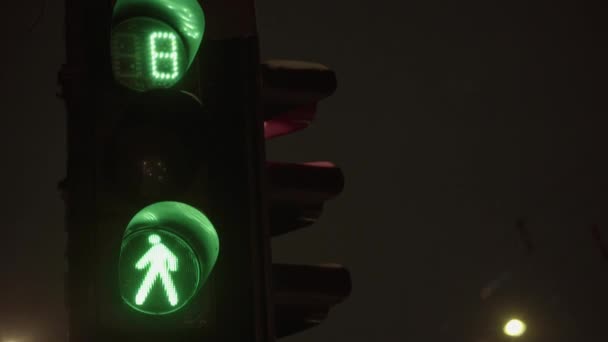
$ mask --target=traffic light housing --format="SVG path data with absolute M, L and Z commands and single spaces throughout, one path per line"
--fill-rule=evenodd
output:
M 319 323 L 334 304 L 344 299 L 350 290 L 349 272 L 337 265 L 313 266 L 273 265 L 270 256 L 270 237 L 309 225 L 320 215 L 324 202 L 342 190 L 342 173 L 330 163 L 287 164 L 266 162 L 263 140 L 304 128 L 313 118 L 317 102 L 334 91 L 336 79 L 332 71 L 319 65 L 284 62 L 259 63 L 253 1 L 248 0 L 198 2 L 194 0 L 149 0 L 86 1 L 66 0 L 66 62 L 59 75 L 67 111 L 68 139 L 67 177 L 61 184 L 66 206 L 66 229 L 68 233 L 66 289 L 72 342 L 117 341 L 271 341 Z
M 248 341 L 271 341 L 273 336 L 267 302 L 270 287 L 265 265 L 270 251 L 263 230 L 265 226 L 261 181 L 263 170 L 263 118 L 258 116 L 259 68 L 257 38 L 253 29 L 254 15 L 252 2 L 241 0 L 229 3 L 213 0 L 201 4 L 195 0 L 150 0 L 85 1 L 67 0 L 66 5 L 66 62 L 59 75 L 67 111 L 68 133 L 67 177 L 61 184 L 66 206 L 66 229 L 68 233 L 66 290 L 70 324 L 70 341 L 192 341 L 197 340 Z
M 336 263 L 318 265 L 272 264 L 273 293 L 270 301 L 274 304 L 275 318 L 275 333 L 277 337 L 284 337 L 318 325 L 327 317 L 331 308 L 342 301 L 350 294 L 351 288 L 350 274 L 346 268 Z M 315 117 L 318 102 L 334 93 L 337 84 L 335 74 L 332 70 L 321 64 L 287 60 L 271 60 L 262 64 L 263 94 L 265 112 L 265 138 L 271 139 L 302 130 L 311 124 Z M 325 202 L 335 197 L 343 190 L 344 178 L 340 169 L 332 163 L 324 161 L 318 162 L 290 163 L 267 161 L 269 222 L 271 236 L 278 236 L 309 226 L 320 218 Z

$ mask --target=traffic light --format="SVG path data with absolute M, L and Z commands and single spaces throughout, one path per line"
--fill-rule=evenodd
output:
M 275 332 L 277 337 L 287 336 L 312 327 L 324 320 L 333 306 L 341 302 L 350 294 L 351 288 L 350 274 L 343 266 L 336 264 L 310 265 L 273 264 L 272 269 L 273 290 L 271 301 L 274 305 L 275 317 Z M 265 137 L 270 139 L 295 132 L 309 126 L 315 118 L 317 103 L 334 92 L 336 87 L 335 73 L 323 65 L 301 61 L 271 60 L 262 65 L 263 94 L 265 113 Z M 342 171 L 331 162 L 288 163 L 267 161 L 269 222 L 271 235 L 276 236 L 309 226 L 320 217 L 325 202 L 339 194 L 344 186 Z
M 270 237 L 312 224 L 320 214 L 325 201 L 340 193 L 343 181 L 341 171 L 330 163 L 293 164 L 266 162 L 263 140 L 303 128 L 314 116 L 316 103 L 335 90 L 334 72 L 319 65 L 277 61 L 259 65 L 253 0 L 210 0 L 202 3 L 196 0 L 66 0 L 66 62 L 59 74 L 67 112 L 68 136 L 67 177 L 61 184 L 66 207 L 66 229 L 68 233 L 66 289 L 71 342 L 118 341 L 271 341 L 319 323 L 333 305 L 346 298 L 351 287 L 348 272 L 341 266 L 272 265 L 270 253 Z
M 67 111 L 68 141 L 67 177 L 61 184 L 66 207 L 66 229 L 68 233 L 66 290 L 70 324 L 70 341 L 270 341 L 275 337 L 267 299 L 270 295 L 269 251 L 264 210 L 262 179 L 264 169 L 263 138 L 263 117 L 259 116 L 259 66 L 253 2 L 244 0 L 199 2 L 195 0 L 66 0 L 66 62 L 59 75 Z

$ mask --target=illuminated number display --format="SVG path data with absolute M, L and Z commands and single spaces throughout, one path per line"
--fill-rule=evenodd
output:
M 142 91 L 153 89 L 170 87 L 180 80 L 187 66 L 187 61 L 184 44 L 178 33 L 168 25 L 158 20 L 141 17 L 136 17 L 123 22 L 113 28 L 111 40 L 111 48 L 112 66 L 114 77 L 119 83 L 133 90 Z
M 153 32 L 150 36 L 150 41 L 151 71 L 152 75 L 155 79 L 166 80 L 172 80 L 177 78 L 179 74 L 178 64 L 177 39 L 176 35 L 172 32 Z M 164 49 L 159 48 L 164 45 Z

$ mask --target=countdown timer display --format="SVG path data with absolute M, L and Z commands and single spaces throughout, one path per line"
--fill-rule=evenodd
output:
M 115 26 L 112 31 L 111 40 L 111 48 L 112 68 L 115 80 L 124 86 L 137 91 L 146 91 L 151 89 L 168 88 L 178 82 L 188 67 L 188 58 L 184 44 L 178 32 L 162 21 L 144 17 L 135 17 L 127 20 Z

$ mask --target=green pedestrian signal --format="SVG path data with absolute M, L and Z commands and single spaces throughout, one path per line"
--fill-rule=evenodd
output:
M 196 293 L 200 280 L 200 267 L 195 253 L 191 247 L 182 239 L 175 235 L 161 230 L 142 230 L 126 239 L 123 244 L 119 266 L 120 270 L 121 290 L 123 300 L 134 309 L 143 313 L 159 315 L 173 312 L 183 307 Z
M 176 306 L 178 303 L 178 296 L 170 272 L 174 272 L 178 271 L 178 258 L 162 243 L 159 235 L 155 234 L 151 234 L 148 239 L 152 247 L 138 261 L 135 266 L 138 270 L 149 269 L 136 295 L 135 300 L 136 305 L 142 305 L 147 298 L 156 280 L 159 279 L 162 283 L 164 291 L 171 306 Z
M 163 315 L 175 312 L 183 308 L 192 300 L 202 287 L 214 265 L 219 251 L 219 242 L 216 231 L 206 216 L 196 209 L 183 203 L 173 202 L 159 202 L 143 209 L 132 219 L 125 232 L 121 249 L 119 264 L 119 272 L 120 290 L 123 301 L 138 312 L 154 315 Z

